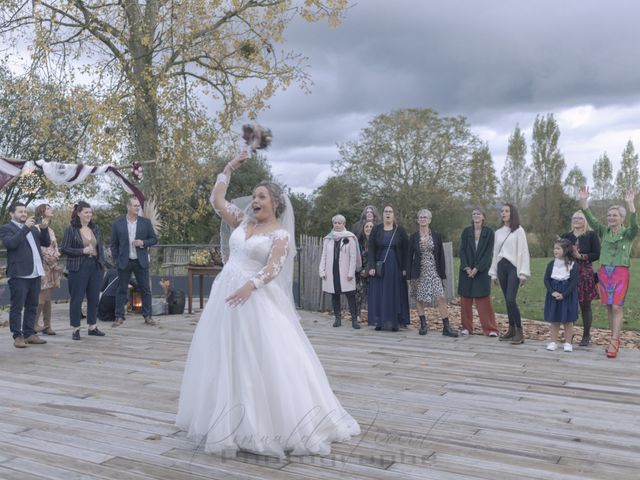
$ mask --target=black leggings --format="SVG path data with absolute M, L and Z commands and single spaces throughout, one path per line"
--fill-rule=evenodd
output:
M 579 303 L 582 315 L 583 324 L 584 330 L 584 335 L 590 335 L 590 330 L 592 322 L 592 311 L 591 300 L 590 300 Z
M 505 258 L 504 258 L 499 261 L 497 268 L 497 274 L 500 285 L 504 295 L 507 310 L 509 325 L 521 328 L 521 317 L 519 308 L 516 301 L 517 294 L 520 284 L 520 280 L 517 274 L 517 270 L 515 266 Z
M 347 297 L 349 308 L 350 313 L 353 320 L 357 319 L 356 293 L 356 291 L 351 291 L 349 292 L 343 292 Z M 335 318 L 341 318 L 341 308 L 340 295 L 342 294 L 336 293 L 332 293 L 332 301 Z

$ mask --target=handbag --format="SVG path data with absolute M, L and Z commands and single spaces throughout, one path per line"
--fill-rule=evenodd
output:
M 380 260 L 376 261 L 375 266 L 375 273 L 376 277 L 381 278 L 383 277 L 384 273 L 384 264 L 386 261 L 391 245 L 393 242 L 394 237 L 397 230 L 397 227 L 395 228 L 383 260 Z

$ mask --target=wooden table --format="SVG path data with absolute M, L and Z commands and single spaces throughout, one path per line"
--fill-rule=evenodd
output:
M 193 276 L 196 275 L 199 277 L 199 291 L 200 309 L 203 309 L 204 286 L 204 276 L 207 275 L 215 277 L 221 270 L 223 268 L 219 266 L 204 266 L 190 265 L 187 267 L 188 273 L 188 313 L 192 314 L 193 292 Z

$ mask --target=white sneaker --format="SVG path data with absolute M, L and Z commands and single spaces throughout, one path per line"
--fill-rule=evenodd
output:
M 555 351 L 557 349 L 557 345 L 556 342 L 551 342 L 547 345 L 546 350 L 551 351 Z
M 572 344 L 570 343 L 564 343 L 563 348 L 565 353 L 566 352 L 571 352 L 573 351 Z
M 490 332 L 488 336 L 491 337 L 498 337 L 498 333 L 496 332 Z
M 463 336 L 467 336 L 469 335 L 469 331 L 466 329 L 464 329 L 460 331 L 460 334 Z

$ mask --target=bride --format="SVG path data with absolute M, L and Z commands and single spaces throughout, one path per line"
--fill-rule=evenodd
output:
M 187 360 L 181 388 L 176 424 L 208 452 L 223 453 L 243 450 L 265 455 L 284 457 L 286 452 L 294 455 L 330 453 L 330 442 L 344 441 L 360 433 L 359 425 L 343 408 L 333 393 L 321 364 L 300 325 L 291 294 L 293 263 L 295 253 L 293 212 L 289 200 L 277 184 L 263 181 L 254 189 L 250 205 L 244 212 L 224 199 L 231 174 L 249 158 L 245 150 L 228 163 L 217 179 L 210 199 L 215 210 L 233 230 L 229 239 L 230 256 L 222 271 L 216 278 L 194 334 Z

